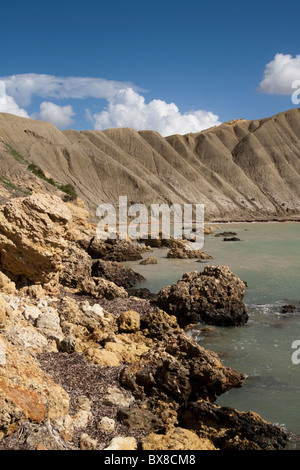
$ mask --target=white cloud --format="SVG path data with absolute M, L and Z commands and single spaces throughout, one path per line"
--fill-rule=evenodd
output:
M 26 111 L 26 110 L 20 108 L 13 98 L 13 97 L 8 95 L 6 91 L 6 85 L 4 81 L 0 80 L 0 112 L 12 114 L 17 115 L 23 117 L 29 117 Z
M 144 97 L 139 94 L 131 88 L 127 88 L 118 91 L 109 102 L 107 108 L 103 111 L 92 115 L 95 129 L 100 130 L 112 127 L 131 127 L 137 130 L 156 130 L 164 136 L 178 133 L 183 134 L 191 132 L 198 132 L 204 129 L 220 124 L 218 117 L 211 112 L 200 110 L 182 114 L 174 103 L 169 104 L 164 101 L 155 99 L 151 101 L 147 104 Z M 90 118 L 92 113 L 89 113 Z
M 30 117 L 34 119 L 41 119 L 51 122 L 59 128 L 67 128 L 73 122 L 72 118 L 75 114 L 69 102 L 66 106 L 59 106 L 52 101 L 64 99 L 68 100 L 92 98 L 96 100 L 103 99 L 107 101 L 106 109 L 93 113 L 87 109 L 85 117 L 93 123 L 94 128 L 100 130 L 112 127 L 131 127 L 137 130 L 144 130 L 149 129 L 158 131 L 163 135 L 169 135 L 177 133 L 182 134 L 193 132 L 198 132 L 209 127 L 220 124 L 217 116 L 209 111 L 197 110 L 182 114 L 174 103 L 167 103 L 159 99 L 155 99 L 147 103 L 141 94 L 141 90 L 130 83 L 107 80 L 101 78 L 79 77 L 62 77 L 50 75 L 30 73 L 4 77 L 0 77 L 0 82 L 4 84 L 2 92 L 4 103 L 2 107 L 6 109 L 10 105 L 12 114 L 27 115 L 26 111 L 19 106 L 26 107 L 37 101 L 32 98 L 40 98 L 41 103 L 39 111 L 32 113 Z M 97 106 L 97 101 L 93 106 Z
M 1 78 L 6 84 L 7 91 L 21 106 L 28 106 L 31 102 L 32 96 L 38 96 L 43 98 L 67 99 L 72 98 L 79 99 L 92 98 L 109 99 L 114 96 L 117 91 L 125 87 L 132 87 L 136 89 L 132 84 L 99 78 L 79 77 L 64 77 L 42 74 L 28 73 L 30 74 L 21 74 Z
M 291 95 L 293 91 L 292 85 L 294 81 L 300 80 L 300 54 L 294 57 L 289 54 L 276 54 L 274 60 L 267 64 L 264 73 L 263 78 L 259 86 L 259 91 L 270 94 Z
M 72 117 L 76 114 L 73 110 L 72 106 L 68 105 L 64 106 L 59 106 L 51 102 L 42 102 L 40 106 L 40 113 L 34 113 L 31 118 L 50 122 L 59 128 L 65 128 L 71 125 L 73 121 Z

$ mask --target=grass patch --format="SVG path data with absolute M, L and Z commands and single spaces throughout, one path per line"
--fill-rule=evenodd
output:
M 3 178 L 0 178 L 0 182 L 1 182 L 7 186 L 13 189 L 17 189 L 17 187 L 6 178 L 5 177 L 1 177 Z
M 28 169 L 35 175 L 39 178 L 42 179 L 66 194 L 66 200 L 73 200 L 77 198 L 76 190 L 72 184 L 68 184 L 62 185 L 58 183 L 52 178 L 47 178 L 43 170 L 37 165 L 31 162 L 26 159 L 9 144 L 4 142 L 5 145 L 15 159 L 17 161 L 21 163 L 26 164 Z M 18 189 L 14 185 L 7 180 L 7 182 L 1 179 L 0 180 L 5 184 L 13 188 L 14 189 Z M 25 193 L 30 195 L 30 192 L 26 191 Z
M 21 191 L 21 192 L 26 195 L 30 195 L 33 194 L 29 191 L 23 190 L 14 185 L 14 184 L 5 177 L 1 177 L 0 180 L 4 185 L 12 189 Z
M 15 159 L 17 161 L 21 163 L 27 164 L 31 163 L 27 160 L 26 160 L 24 156 L 23 156 L 18 152 L 9 144 L 5 142 L 4 143 L 5 145 L 10 152 L 11 154 Z

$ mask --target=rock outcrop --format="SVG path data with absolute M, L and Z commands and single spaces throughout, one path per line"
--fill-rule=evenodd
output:
M 41 195 L 34 195 L 23 198 L 13 199 L 0 209 L 0 239 L 1 261 L 0 268 L 4 273 L 17 280 L 28 280 L 34 283 L 46 283 L 53 279 L 57 280 L 62 267 L 65 252 L 68 248 L 71 231 L 71 213 L 67 206 L 56 196 L 45 194 Z
M 283 449 L 287 443 L 287 436 L 282 433 L 282 429 L 264 420 L 258 414 L 251 412 L 240 412 L 229 407 L 223 407 L 201 400 L 199 400 L 181 408 L 178 413 L 179 421 L 183 427 L 190 429 L 204 437 L 208 435 L 216 447 L 222 450 L 274 450 Z
M 283 448 L 286 443 L 286 433 L 253 413 L 244 414 L 213 405 L 217 397 L 233 388 L 240 388 L 245 380 L 244 374 L 225 366 L 216 353 L 204 349 L 180 327 L 188 322 L 199 319 L 211 321 L 214 315 L 221 324 L 241 324 L 246 319 L 246 310 L 242 300 L 246 285 L 226 267 L 206 267 L 203 273 L 188 273 L 176 284 L 161 290 L 157 303 L 130 296 L 123 286 L 128 273 L 115 261 L 93 261 L 85 242 L 91 239 L 91 229 L 88 225 L 85 212 L 72 210 L 56 195 L 36 194 L 28 197 L 13 199 L 0 209 L 0 242 L 1 254 L 0 289 L 0 449 L 31 450 L 145 450 L 260 449 Z M 143 250 L 128 240 L 124 243 L 104 243 L 103 257 L 122 258 L 134 257 Z M 102 274 L 120 283 L 93 275 Z M 91 267 L 97 262 L 97 273 Z
M 157 299 L 158 306 L 169 313 L 176 316 L 180 325 L 187 325 L 191 323 L 204 322 L 210 324 L 221 326 L 237 326 L 245 324 L 248 320 L 247 308 L 243 301 L 245 293 L 245 283 L 233 273 L 225 266 L 206 266 L 202 273 L 197 271 L 184 274 L 182 278 L 175 284 L 162 288 L 158 294 Z

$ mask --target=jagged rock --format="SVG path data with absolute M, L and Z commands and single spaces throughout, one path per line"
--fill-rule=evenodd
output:
M 221 326 L 237 326 L 245 324 L 248 320 L 247 308 L 243 302 L 243 298 L 245 294 L 245 283 L 225 266 L 208 266 L 201 272 L 194 271 L 189 273 L 185 273 L 181 279 L 175 284 L 162 288 L 157 297 L 157 302 L 158 306 L 167 312 L 176 316 L 178 321 L 182 327 L 191 323 L 204 322 L 210 324 Z
M 174 240 L 172 247 L 168 252 L 167 255 L 168 258 L 189 259 L 195 258 L 205 260 L 212 259 L 212 257 L 201 250 L 199 249 L 192 249 L 190 245 L 188 247 L 186 240 Z
M 92 276 L 97 277 L 101 277 L 107 280 L 114 282 L 117 286 L 122 287 L 126 289 L 130 288 L 141 282 L 146 280 L 141 274 L 137 273 L 130 268 L 126 266 L 124 266 L 117 262 L 101 260 L 96 260 L 92 266 Z
M 141 250 L 137 247 L 129 240 L 109 240 L 104 241 L 94 236 L 87 247 L 87 251 L 92 259 L 101 259 L 109 261 L 119 262 L 128 261 L 133 261 L 137 260 L 142 259 Z
M 123 312 L 118 318 L 119 330 L 123 332 L 134 332 L 139 330 L 140 328 L 140 317 L 139 313 L 135 311 L 129 310 L 130 311 Z
M 84 350 L 84 356 L 87 360 L 93 364 L 97 364 L 103 367 L 110 367 L 119 366 L 120 362 L 118 358 L 114 352 L 95 346 L 92 346 Z
M 115 429 L 116 425 L 115 420 L 106 416 L 102 417 L 97 426 L 98 429 L 108 433 L 112 433 Z
M 283 429 L 266 421 L 257 414 L 253 412 L 241 412 L 229 407 L 223 407 L 201 400 L 187 404 L 178 410 L 179 421 L 182 426 L 193 430 L 200 435 L 209 436 L 216 446 L 222 450 L 279 450 L 285 448 L 287 441 L 287 436 Z
M 281 313 L 292 313 L 296 311 L 297 309 L 295 305 L 293 305 L 289 304 L 291 305 L 286 305 L 282 306 L 281 311 Z
M 81 285 L 83 281 L 91 277 L 92 271 L 92 261 L 89 255 L 83 250 L 73 244 L 65 250 L 64 255 L 61 262 L 61 268 L 59 274 L 59 281 L 62 285 L 75 288 Z
M 168 451 L 173 450 L 183 450 L 187 451 L 198 450 L 217 450 L 213 443 L 209 439 L 203 438 L 198 437 L 195 433 L 189 430 L 177 427 L 171 430 L 165 435 L 152 433 L 142 440 L 142 449 L 146 451 L 160 450 L 164 450 Z
M 132 339 L 133 334 L 131 333 L 128 335 L 123 334 L 118 336 L 112 341 L 105 341 L 105 350 L 113 352 L 120 362 L 133 363 L 137 362 L 143 354 L 149 350 L 149 348 L 140 337 L 138 340 L 135 336 Z
M 61 327 L 60 322 L 60 318 L 57 312 L 52 308 L 48 307 L 45 313 L 39 316 L 36 322 L 37 329 L 49 339 L 54 339 L 52 340 L 58 341 L 62 340 L 64 336 Z
M 139 429 L 148 432 L 159 430 L 163 428 L 163 421 L 155 415 L 155 414 L 148 410 L 142 409 L 135 407 L 131 408 L 123 408 L 119 410 L 118 414 L 118 418 L 121 423 L 127 426 L 131 429 Z
M 225 241 L 241 241 L 239 238 L 235 237 L 230 237 L 228 238 L 226 237 L 222 240 Z
M 111 386 L 110 385 L 107 389 L 102 401 L 105 406 L 111 406 L 128 407 L 133 403 L 134 399 L 132 396 L 128 396 L 125 391 L 123 392 L 120 388 Z
M 211 401 L 215 400 L 217 396 L 233 388 L 241 387 L 245 378 L 243 374 L 224 366 L 216 354 L 206 350 L 200 346 L 183 332 L 169 336 L 163 344 L 159 343 L 150 349 L 148 353 L 144 354 L 138 363 L 125 367 L 121 373 L 120 380 L 122 384 L 132 390 L 135 395 L 140 398 L 147 396 L 155 397 L 165 401 L 173 400 L 177 403 L 185 403 L 193 399 L 202 398 Z
M 148 336 L 152 338 L 156 338 L 160 340 L 164 340 L 167 336 L 174 334 L 175 330 L 179 330 L 179 327 L 176 316 L 170 315 L 163 311 L 162 309 L 157 312 L 151 312 L 143 317 L 141 323 L 141 328 L 147 330 L 143 333 Z
M 48 194 L 35 194 L 29 197 L 13 199 L 0 209 L 0 235 L 1 267 L 2 271 L 14 279 L 25 278 L 33 282 L 43 283 L 52 280 L 62 268 L 62 262 L 68 243 L 67 239 L 70 234 L 71 213 L 65 204 L 56 196 Z
M 81 286 L 81 291 L 86 294 L 89 294 L 96 298 L 100 299 L 104 298 L 108 299 L 121 298 L 127 298 L 128 294 L 123 287 L 119 287 L 114 283 L 110 281 L 106 280 L 102 278 L 98 278 L 94 277 L 95 278 L 86 279 L 82 281 Z
M 129 296 L 137 297 L 142 299 L 155 300 L 157 296 L 148 289 L 146 288 L 131 288 L 127 290 Z
M 0 271 L 0 292 L 4 294 L 15 294 L 16 286 L 15 288 L 15 283 L 10 280 L 5 274 Z

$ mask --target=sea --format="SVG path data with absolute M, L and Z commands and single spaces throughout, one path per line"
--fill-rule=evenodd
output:
M 138 285 L 156 293 L 163 287 L 177 282 L 185 272 L 202 271 L 206 265 L 225 265 L 246 282 L 247 286 L 244 301 L 248 308 L 249 319 L 246 325 L 239 327 L 218 327 L 199 324 L 187 332 L 205 348 L 218 353 L 224 365 L 228 366 L 245 374 L 247 377 L 242 388 L 233 389 L 219 397 L 216 403 L 222 406 L 229 406 L 241 411 L 254 411 L 271 423 L 281 425 L 289 435 L 289 449 L 300 450 L 300 284 L 300 222 L 251 222 L 219 224 L 212 234 L 205 235 L 203 250 L 214 258 L 205 262 L 192 259 L 184 260 L 167 258 L 167 249 L 154 249 L 152 253 L 143 253 L 143 257 L 156 256 L 158 260 L 157 265 L 140 265 L 139 261 L 127 262 L 130 267 L 144 276 L 146 281 Z M 223 237 L 214 236 L 225 231 L 235 232 L 239 241 L 224 241 Z M 284 313 L 283 307 L 287 305 L 293 306 L 292 311 Z

